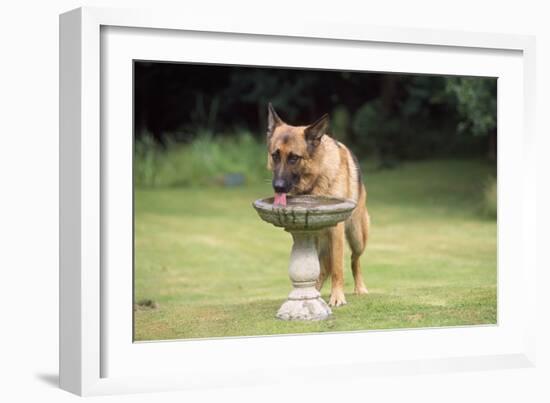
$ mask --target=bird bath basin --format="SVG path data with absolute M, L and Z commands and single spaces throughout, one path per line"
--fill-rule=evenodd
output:
M 276 226 L 281 227 L 292 234 L 293 242 L 289 266 L 289 275 L 293 288 L 288 297 L 278 311 L 276 316 L 280 319 L 287 320 L 323 320 L 332 314 L 331 309 L 321 298 L 320 294 L 315 285 L 320 273 L 320 268 L 317 251 L 316 239 L 320 230 L 334 226 L 349 217 L 356 205 L 352 200 L 330 197 L 305 195 L 307 196 L 288 196 L 286 205 L 275 205 L 273 197 L 257 200 L 252 204 L 263 220 Z

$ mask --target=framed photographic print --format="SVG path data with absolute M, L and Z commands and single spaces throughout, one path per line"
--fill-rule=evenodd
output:
M 526 36 L 366 27 L 309 22 L 299 26 L 261 22 L 215 22 L 160 13 L 82 8 L 60 17 L 60 247 L 60 384 L 66 390 L 86 395 L 293 381 L 294 375 L 312 379 L 384 372 L 388 374 L 530 366 L 534 358 L 533 311 L 535 282 L 534 245 L 527 240 L 535 225 L 533 204 L 531 103 L 534 86 L 534 41 Z

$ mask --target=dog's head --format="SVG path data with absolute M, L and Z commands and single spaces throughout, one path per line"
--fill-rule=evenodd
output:
M 267 140 L 268 152 L 268 167 L 273 172 L 272 184 L 275 194 L 275 203 L 286 204 L 286 193 L 300 194 L 309 193 L 318 173 L 319 162 L 315 161 L 316 152 L 329 125 L 329 119 L 327 114 L 308 126 L 292 126 L 287 124 L 280 118 L 270 102 L 268 108 Z

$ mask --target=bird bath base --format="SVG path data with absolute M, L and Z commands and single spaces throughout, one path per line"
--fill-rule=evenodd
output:
M 252 204 L 262 219 L 291 233 L 294 240 L 290 257 L 289 270 L 289 275 L 293 288 L 288 297 L 277 312 L 276 317 L 283 320 L 298 320 L 305 321 L 322 320 L 328 318 L 332 313 L 331 309 L 321 297 L 315 286 L 320 273 L 320 268 L 316 244 L 318 235 L 321 230 L 335 225 L 347 218 L 355 207 L 355 203 L 349 200 L 317 196 L 295 196 L 287 198 L 287 206 L 273 205 L 273 198 L 261 199 Z
M 320 273 L 320 267 L 316 247 L 316 231 L 292 232 L 294 241 L 290 257 L 289 274 L 293 287 L 286 302 L 285 301 L 276 314 L 277 318 L 284 320 L 321 320 L 325 319 L 332 314 L 331 309 L 321 297 L 315 285 Z

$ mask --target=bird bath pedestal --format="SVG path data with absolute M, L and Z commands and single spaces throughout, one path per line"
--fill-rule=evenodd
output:
M 339 198 L 316 196 L 289 196 L 287 200 L 287 206 L 273 205 L 274 198 L 261 199 L 254 202 L 253 206 L 263 220 L 284 229 L 292 234 L 293 242 L 289 266 L 289 275 L 293 288 L 288 297 L 278 311 L 276 316 L 283 320 L 322 320 L 328 318 L 332 313 L 330 308 L 322 298 L 315 285 L 320 273 L 320 268 L 316 244 L 319 231 L 333 226 L 349 217 L 356 205 L 353 201 Z

